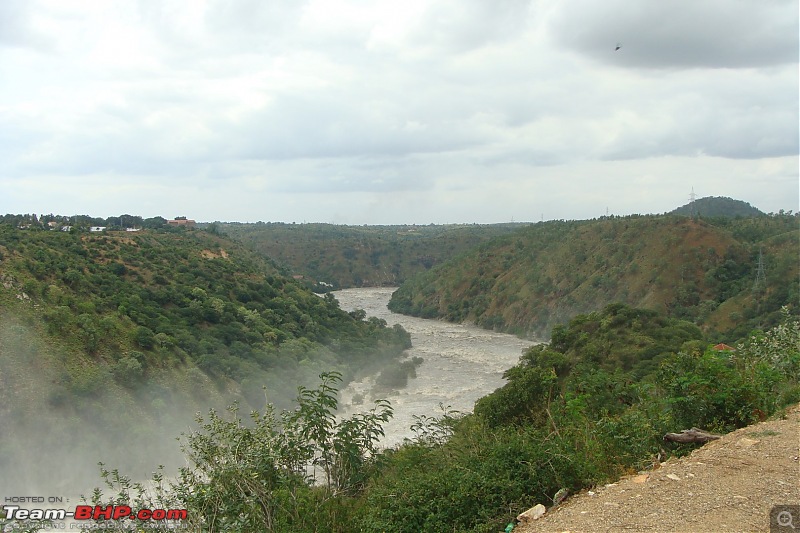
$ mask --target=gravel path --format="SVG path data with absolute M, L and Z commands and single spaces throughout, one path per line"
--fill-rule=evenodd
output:
M 657 469 L 624 478 L 615 483 L 576 495 L 534 522 L 518 525 L 513 533 L 556 532 L 770 532 L 770 511 L 775 505 L 800 504 L 800 404 L 787 410 L 785 418 L 763 422 L 735 431 L 694 451 L 691 455 L 662 463 Z M 800 514 L 793 511 L 795 531 L 800 532 Z M 777 527 L 776 531 L 792 530 Z

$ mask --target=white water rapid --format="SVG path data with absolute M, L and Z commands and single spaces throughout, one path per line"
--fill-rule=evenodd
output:
M 523 350 L 535 343 L 506 334 L 489 331 L 475 326 L 407 316 L 390 312 L 386 306 L 395 288 L 360 288 L 340 290 L 333 293 L 343 310 L 363 309 L 368 315 L 386 320 L 389 326 L 399 324 L 410 333 L 413 347 L 407 351 L 408 357 L 422 357 L 425 361 L 416 369 L 417 377 L 409 379 L 407 387 L 387 396 L 394 410 L 394 417 L 384 428 L 386 435 L 380 444 L 386 447 L 394 446 L 413 436 L 410 428 L 415 421 L 414 415 L 438 416 L 442 414 L 440 404 L 464 413 L 471 412 L 476 401 L 504 384 L 503 372 L 517 363 Z M 371 408 L 373 398 L 369 395 L 374 376 L 352 383 L 342 391 L 340 414 L 346 416 L 355 412 L 363 412 Z M 360 405 L 349 405 L 356 394 L 364 395 L 364 403 Z

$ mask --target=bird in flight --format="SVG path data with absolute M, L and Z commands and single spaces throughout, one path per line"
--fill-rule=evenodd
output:
M 618 42 L 616 45 L 615 50 L 616 51 L 620 50 L 622 46 L 622 44 Z

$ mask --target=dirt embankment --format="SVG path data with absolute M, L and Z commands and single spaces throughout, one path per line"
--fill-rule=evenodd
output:
M 671 459 L 653 470 L 624 478 L 615 483 L 573 496 L 535 522 L 517 525 L 513 533 L 564 532 L 766 532 L 770 531 L 770 511 L 775 505 L 800 504 L 800 404 L 787 410 L 785 418 L 762 422 L 730 433 L 701 447 L 688 456 L 678 459 Z M 794 526 L 800 532 L 798 517 L 794 516 Z

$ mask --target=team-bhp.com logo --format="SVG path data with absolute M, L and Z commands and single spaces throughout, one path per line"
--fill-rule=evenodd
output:
M 188 514 L 186 509 L 173 509 L 169 510 L 159 509 L 142 509 L 135 511 L 129 506 L 121 505 L 98 506 L 80 505 L 76 506 L 74 511 L 68 511 L 64 509 L 27 509 L 12 505 L 5 505 L 4 509 L 7 520 L 63 520 L 67 519 L 80 520 L 124 520 L 124 519 L 145 521 L 150 520 L 158 521 L 167 520 L 174 521 L 187 519 Z

